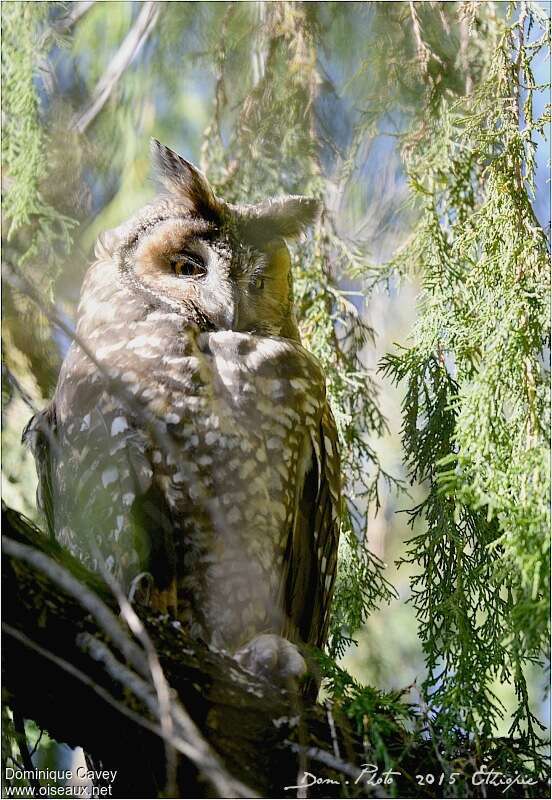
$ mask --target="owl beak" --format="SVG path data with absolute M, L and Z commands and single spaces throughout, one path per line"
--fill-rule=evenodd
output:
M 236 295 L 236 291 L 233 287 L 231 291 L 226 298 L 226 302 L 220 303 L 219 302 L 216 314 L 216 320 L 215 324 L 222 330 L 237 330 L 239 314 L 239 306 Z

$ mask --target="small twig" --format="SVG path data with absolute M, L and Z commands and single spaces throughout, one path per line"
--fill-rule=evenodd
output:
M 285 739 L 284 744 L 296 753 L 304 752 L 307 758 L 318 762 L 353 779 L 357 785 L 361 785 L 363 772 L 356 767 L 339 759 L 327 752 L 316 747 L 305 747 Z M 365 795 L 371 794 L 380 797 L 387 797 L 387 794 L 381 790 L 378 786 L 370 786 L 370 793 L 365 785 L 361 787 Z
M 36 752 L 42 739 L 44 733 L 44 729 L 40 729 L 40 733 L 32 750 L 30 754 L 32 759 L 32 757 Z
M 431 3 L 432 7 L 436 6 L 438 11 L 439 17 L 444 30 L 447 36 L 450 36 L 450 27 L 448 21 L 444 12 L 442 2 Z
M 330 701 L 326 701 L 325 705 L 332 741 L 332 746 L 334 751 L 334 755 L 337 760 L 341 762 L 342 760 L 337 737 L 335 723 L 332 712 Z M 350 793 L 347 791 L 346 786 L 342 780 L 342 789 L 347 797 Z
M 159 705 L 159 716 L 161 727 L 163 731 L 166 752 L 167 796 L 176 796 L 177 762 L 175 749 L 170 743 L 173 732 L 173 723 L 170 711 L 171 700 L 169 687 L 164 674 L 155 648 L 145 628 L 122 589 L 119 583 L 107 567 L 103 556 L 94 541 L 93 548 L 102 576 L 113 593 L 119 605 L 121 615 L 132 632 L 140 642 L 144 648 L 148 662 L 151 676 L 157 694 Z
M 473 88 L 473 84 L 468 54 L 468 50 L 470 33 L 469 19 L 465 15 L 460 18 L 459 26 L 460 30 L 460 46 L 459 51 L 460 63 L 465 74 L 465 95 L 471 95 Z
M 5 554 L 25 562 L 47 575 L 50 579 L 78 601 L 96 620 L 101 629 L 108 634 L 138 674 L 116 661 L 106 646 L 89 636 L 83 635 L 82 640 L 89 648 L 95 660 L 101 660 L 111 674 L 134 692 L 157 718 L 161 719 L 159 703 L 154 697 L 155 687 L 146 682 L 151 671 L 142 651 L 128 637 L 121 628 L 119 622 L 113 613 L 98 596 L 70 574 L 66 569 L 41 552 L 3 536 L 2 547 Z M 257 797 L 252 791 L 228 775 L 197 727 L 183 708 L 171 698 L 170 708 L 171 720 L 177 724 L 181 732 L 181 737 L 169 736 L 160 726 L 158 735 L 196 763 L 205 773 L 222 797 Z
M 70 127 L 79 133 L 83 134 L 102 109 L 126 69 L 137 56 L 156 24 L 159 14 L 160 3 L 149 1 L 144 3 L 138 17 L 100 79 L 95 89 L 91 100 L 87 107 L 75 116 Z
M 61 34 L 67 33 L 76 25 L 93 6 L 96 0 L 82 0 L 82 2 L 73 2 L 68 13 L 64 16 L 55 21 L 53 27 L 56 33 Z
M 202 772 L 223 798 L 254 798 L 259 797 L 251 789 L 229 775 L 212 749 L 182 706 L 172 697 L 170 711 L 177 733 L 171 737 L 170 741 L 175 743 L 179 751 L 191 760 Z M 106 645 L 89 634 L 84 633 L 79 636 L 79 643 L 87 649 L 94 659 L 103 663 L 109 675 L 134 693 L 158 719 L 160 715 L 159 704 L 150 685 L 117 660 Z
M 26 563 L 45 574 L 62 589 L 76 599 L 82 607 L 92 614 L 101 628 L 112 640 L 135 669 L 146 678 L 149 674 L 148 665 L 143 653 L 137 645 L 126 635 L 114 613 L 108 607 L 96 594 L 73 576 L 66 569 L 46 555 L 27 545 L 21 544 L 10 538 L 2 535 L 2 549 L 4 553 Z
M 121 381 L 113 377 L 108 367 L 98 360 L 90 348 L 83 340 L 57 313 L 51 304 L 46 304 L 34 287 L 20 271 L 10 263 L 3 263 L 3 276 L 11 286 L 24 294 L 31 299 L 45 316 L 77 345 L 98 370 L 105 382 L 106 390 L 125 405 L 127 409 L 146 425 L 159 446 L 166 448 L 166 454 L 179 455 L 177 444 L 167 433 L 166 426 L 163 421 L 156 417 L 142 404 L 138 403 L 132 394 Z
M 32 640 L 24 634 L 6 623 L 2 623 L 2 629 L 5 633 L 18 641 L 26 647 L 33 650 L 42 657 L 48 660 L 92 690 L 103 700 L 116 710 L 134 723 L 159 736 L 163 735 L 161 728 L 115 699 L 102 687 L 97 684 L 86 674 L 66 660 L 61 658 Z
M 19 712 L 14 709 L 13 714 L 14 727 L 18 735 L 18 746 L 23 762 L 24 767 L 29 773 L 29 782 L 33 790 L 34 796 L 39 796 L 41 785 L 36 777 L 32 760 L 28 747 L 23 716 Z
M 416 8 L 413 0 L 409 0 L 410 13 L 414 35 L 417 47 L 417 54 L 423 74 L 426 76 L 428 75 L 428 65 L 431 55 L 431 53 L 428 47 L 425 43 L 422 36 L 420 22 Z
M 3 346 L 2 349 L 2 368 L 10 385 L 17 391 L 23 401 L 30 409 L 34 414 L 38 413 L 38 409 L 35 405 L 30 395 L 21 385 L 15 376 L 7 366 L 6 360 L 3 353 Z

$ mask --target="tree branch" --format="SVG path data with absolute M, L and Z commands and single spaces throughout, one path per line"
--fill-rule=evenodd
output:
M 83 0 L 80 2 L 72 2 L 68 13 L 56 20 L 53 27 L 58 34 L 64 34 L 69 32 L 92 7 L 95 3 L 95 0 Z
M 166 784 L 165 733 L 160 723 L 160 704 L 143 649 L 131 639 L 115 615 L 116 605 L 107 586 L 13 510 L 3 508 L 4 684 L 10 703 L 22 717 L 34 720 L 57 740 L 81 746 L 108 769 L 119 770 L 114 796 L 158 796 Z M 299 726 L 293 700 L 282 691 L 242 670 L 232 658 L 188 637 L 179 625 L 140 607 L 140 619 L 157 652 L 163 672 L 170 686 L 172 731 L 169 742 L 179 754 L 175 796 L 188 794 L 192 785 L 197 796 L 210 795 L 209 782 L 220 797 L 280 796 L 284 786 L 297 783 L 298 757 L 284 741 L 296 739 Z M 305 711 L 305 727 L 316 731 L 316 738 L 306 742 L 319 745 L 330 738 L 323 708 Z M 149 755 L 143 762 L 136 754 L 143 752 Z
M 90 612 L 103 636 L 108 636 L 133 668 L 127 667 L 116 659 L 107 646 L 87 631 L 77 634 L 75 641 L 84 652 L 89 652 L 94 660 L 103 664 L 109 676 L 121 685 L 122 689 L 133 693 L 160 724 L 161 736 L 171 749 L 175 747 L 206 774 L 221 797 L 254 797 L 252 791 L 230 777 L 198 729 L 173 696 L 169 709 L 162 700 L 161 693 L 158 689 L 159 679 L 155 674 L 157 670 L 144 655 L 142 651 L 128 636 L 104 601 L 70 574 L 65 567 L 55 562 L 47 555 L 29 546 L 2 536 L 3 553 L 38 570 L 60 589 L 78 601 L 84 610 Z M 169 758 L 167 758 L 167 788 L 172 796 L 177 796 L 175 777 L 169 769 Z M 165 724 L 165 715 L 170 712 L 169 726 Z M 163 681 L 166 680 L 155 657 Z M 5 632 L 12 633 L 9 623 Z M 174 724 L 176 716 L 179 724 Z M 171 736 L 174 728 L 176 736 Z
M 71 124 L 71 128 L 79 133 L 84 133 L 102 109 L 124 72 L 138 54 L 155 26 L 159 15 L 160 2 L 150 1 L 144 3 L 140 12 L 133 25 L 99 81 L 89 104 L 75 116 Z

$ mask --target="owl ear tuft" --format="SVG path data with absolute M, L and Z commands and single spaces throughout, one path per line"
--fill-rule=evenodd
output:
M 267 241 L 275 237 L 292 238 L 297 237 L 316 221 L 320 211 L 320 203 L 315 199 L 302 196 L 286 196 L 270 200 L 249 208 L 246 217 L 246 225 L 248 232 L 255 238 Z
M 151 146 L 152 162 L 156 176 L 166 190 L 177 196 L 189 207 L 191 211 L 206 218 L 211 217 L 218 212 L 219 203 L 206 177 L 199 169 L 172 150 L 155 139 L 151 139 Z

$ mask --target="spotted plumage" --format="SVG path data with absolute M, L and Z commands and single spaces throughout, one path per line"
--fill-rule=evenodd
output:
M 316 215 L 314 202 L 295 196 L 252 206 L 233 206 L 217 198 L 202 173 L 168 149 L 154 142 L 154 160 L 165 192 L 125 224 L 99 238 L 95 262 L 85 276 L 78 313 L 77 336 L 66 357 L 52 404 L 30 422 L 26 435 L 34 451 L 39 475 L 39 500 L 52 534 L 92 568 L 107 567 L 128 592 L 145 573 L 153 582 L 149 603 L 174 614 L 197 635 L 234 653 L 260 634 L 277 635 L 296 643 L 324 644 L 336 566 L 339 498 L 339 455 L 334 423 L 326 400 L 324 376 L 318 361 L 301 346 L 294 318 L 290 263 L 284 237 L 296 236 Z

